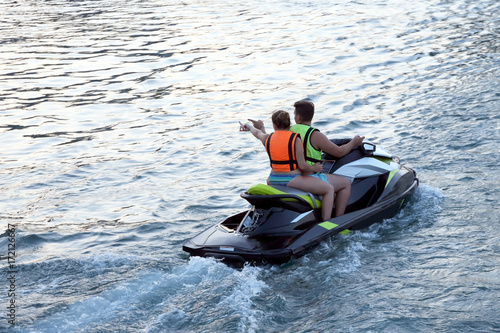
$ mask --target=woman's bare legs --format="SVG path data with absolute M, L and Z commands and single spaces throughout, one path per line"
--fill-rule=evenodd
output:
M 335 217 L 343 215 L 345 211 L 350 195 L 351 191 L 351 186 L 350 182 L 347 178 L 337 175 L 330 174 L 326 174 L 328 182 L 333 185 L 336 193 L 335 198 Z
M 297 188 L 298 189 L 315 194 L 322 195 L 322 216 L 324 221 L 329 220 L 332 214 L 334 198 L 334 187 L 333 185 L 319 179 L 313 177 L 303 176 L 297 176 L 288 183 L 289 187 Z

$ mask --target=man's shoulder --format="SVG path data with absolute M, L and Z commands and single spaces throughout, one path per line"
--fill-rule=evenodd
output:
M 318 147 L 322 150 L 327 146 L 330 141 L 326 136 L 326 135 L 322 133 L 318 130 L 316 130 L 312 133 L 311 138 L 311 144 L 312 142 L 313 146 Z
M 308 125 L 300 124 L 295 124 L 290 127 L 290 130 L 295 131 L 297 132 L 302 130 L 307 131 L 308 129 L 312 129 L 315 132 L 319 132 L 320 130 L 316 128 L 312 127 Z

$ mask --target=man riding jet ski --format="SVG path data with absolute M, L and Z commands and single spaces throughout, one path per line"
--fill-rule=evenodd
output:
M 224 261 L 241 264 L 246 262 L 259 263 L 283 263 L 303 254 L 309 249 L 327 238 L 344 231 L 364 228 L 374 223 L 393 217 L 405 204 L 418 185 L 416 174 L 412 169 L 401 166 L 398 159 L 374 144 L 365 141 L 338 160 L 327 154 L 323 154 L 323 173 L 343 176 L 351 182 L 351 192 L 344 214 L 324 221 L 321 216 L 321 197 L 287 186 L 256 184 L 240 195 L 252 205 L 250 209 L 231 216 L 202 232 L 184 243 L 183 250 L 195 256 L 220 258 Z M 340 146 L 351 140 L 331 140 Z

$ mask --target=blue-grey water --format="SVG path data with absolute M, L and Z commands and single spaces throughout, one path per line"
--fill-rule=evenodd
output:
M 220 1 L 0 0 L 0 257 L 0 331 L 43 332 L 500 332 L 500 220 L 499 215 L 500 147 L 500 3 L 496 0 L 474 1 L 462 0 Z M 251 135 L 239 132 L 238 122 L 250 118 L 264 119 L 270 128 L 270 114 L 277 109 L 292 111 L 293 102 L 306 97 L 316 104 L 315 125 L 332 138 L 362 135 L 400 157 L 402 163 L 417 170 L 421 184 L 411 201 L 399 215 L 373 227 L 330 239 L 306 255 L 283 266 L 245 267 L 237 270 L 211 259 L 191 258 L 182 251 L 182 242 L 226 217 L 249 207 L 238 195 L 253 184 L 263 182 L 269 171 L 265 151 Z M 9 318 L 11 301 L 15 303 L 14 319 Z M 8 249 L 14 244 L 16 257 L 10 257 Z

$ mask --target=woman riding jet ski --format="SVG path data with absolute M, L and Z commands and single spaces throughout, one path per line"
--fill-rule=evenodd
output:
M 407 199 L 419 184 L 414 171 L 400 165 L 399 160 L 373 144 L 363 141 L 360 146 L 336 161 L 327 154 L 323 154 L 323 173 L 338 175 L 349 179 L 351 183 L 351 194 L 343 215 L 324 220 L 322 216 L 331 216 L 331 201 L 325 203 L 330 205 L 327 212 L 322 205 L 322 198 L 290 186 L 256 184 L 240 195 L 252 205 L 251 209 L 229 217 L 184 243 L 183 249 L 192 255 L 219 258 L 227 262 L 282 263 L 301 255 L 308 249 L 331 236 L 349 229 L 360 229 L 394 216 L 403 206 Z M 338 146 L 347 142 L 331 141 Z M 285 175 L 294 175 L 294 171 L 287 171 Z M 290 170 L 294 170 L 294 166 L 290 162 Z M 302 177 L 297 175 L 290 178 Z

